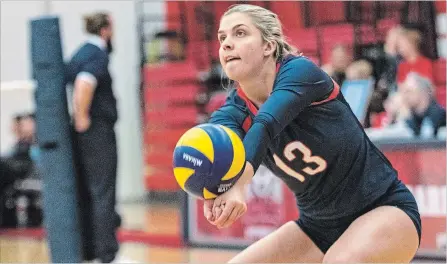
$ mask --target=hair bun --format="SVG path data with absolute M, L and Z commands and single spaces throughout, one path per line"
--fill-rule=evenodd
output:
M 110 25 L 109 18 L 108 14 L 100 12 L 98 13 L 91 14 L 83 16 L 85 27 L 86 32 L 92 34 L 99 35 L 102 28 L 106 27 Z

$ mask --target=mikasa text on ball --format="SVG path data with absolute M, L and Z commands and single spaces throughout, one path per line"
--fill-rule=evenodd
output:
M 245 165 L 245 150 L 242 142 L 238 135 L 232 130 L 221 125 L 209 124 L 202 124 L 188 130 L 179 140 L 174 150 L 173 159 L 174 174 L 177 181 L 181 188 L 188 193 L 197 197 L 207 199 L 211 199 L 216 197 L 231 188 L 240 176 Z

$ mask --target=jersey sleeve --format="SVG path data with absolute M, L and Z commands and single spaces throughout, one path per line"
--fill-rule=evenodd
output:
M 107 58 L 102 56 L 96 56 L 94 59 L 90 60 L 83 65 L 81 71 L 77 76 L 77 78 L 82 78 L 90 82 L 96 86 L 96 85 L 99 80 L 104 78 L 104 77 L 107 73 L 108 69 L 108 65 Z
M 246 155 L 247 161 L 251 163 L 256 171 L 266 154 L 268 147 L 273 139 L 290 123 L 299 115 L 302 110 L 312 104 L 326 99 L 330 95 L 336 85 L 329 76 L 311 61 L 306 58 L 296 58 L 284 64 L 280 69 L 275 80 L 273 90 L 266 102 L 262 105 L 253 121 L 253 124 L 248 131 L 244 140 L 244 145 L 246 149 Z
M 243 113 L 234 108 L 230 105 L 224 105 L 219 109 L 212 114 L 208 122 L 209 123 L 222 125 L 227 127 L 231 129 L 243 140 L 245 133 L 242 127 L 245 117 Z

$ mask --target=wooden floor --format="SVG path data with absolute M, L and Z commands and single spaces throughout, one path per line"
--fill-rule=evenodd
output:
M 237 251 L 207 250 L 205 249 L 166 248 L 134 243 L 125 243 L 121 245 L 120 254 L 123 258 L 142 263 L 224 263 L 237 254 Z M 0 238 L 0 263 L 46 263 L 50 262 L 46 241 L 44 240 L 39 240 L 19 238 L 6 238 Z
M 141 263 L 225 263 L 239 252 L 234 250 L 208 249 L 173 247 L 166 247 L 150 245 L 146 243 L 133 243 L 125 242 L 121 244 L 119 255 L 125 259 L 132 260 Z M 174 235 L 179 234 L 181 228 L 180 223 L 180 217 L 179 209 L 174 206 L 164 205 L 157 205 L 127 204 L 120 206 L 119 210 L 123 218 L 123 228 L 130 230 L 138 230 L 153 234 L 163 234 Z M 27 237 L 2 233 L 0 236 L 0 263 L 46 263 L 50 262 L 46 240 L 43 236 L 37 237 Z M 444 263 L 444 262 L 425 260 L 422 263 Z
M 209 249 L 185 248 L 153 246 L 143 243 L 126 243 L 121 244 L 119 255 L 123 258 L 143 263 L 225 263 L 239 252 L 237 251 Z M 119 210 L 123 218 L 123 228 L 130 230 L 138 230 L 153 234 L 160 234 L 174 235 L 179 234 L 181 230 L 179 209 L 171 205 L 155 205 L 128 204 L 119 206 Z M 33 238 L 14 235 L 6 235 L 4 234 L 0 236 L 0 263 L 46 263 L 50 262 L 47 246 L 45 238 Z

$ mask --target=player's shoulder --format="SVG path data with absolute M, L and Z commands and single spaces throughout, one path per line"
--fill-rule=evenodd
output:
M 308 57 L 301 55 L 288 55 L 281 61 L 279 67 L 277 75 L 280 77 L 285 76 L 293 76 L 294 79 L 301 80 L 305 82 L 311 81 L 312 82 L 323 80 L 326 81 L 330 81 L 330 76 L 326 74 L 323 70 L 310 59 Z
M 308 68 L 310 68 L 316 70 L 321 70 L 318 65 L 315 64 L 312 60 L 307 57 L 303 55 L 289 55 L 287 56 L 281 60 L 279 69 L 280 71 L 284 69 L 293 69 L 302 70 L 303 67 Z
M 281 61 L 281 66 L 288 65 L 292 65 L 296 66 L 301 64 L 302 65 L 316 65 L 312 60 L 307 57 L 303 55 L 292 55 L 292 54 L 284 57 Z
M 107 63 L 107 57 L 106 53 L 101 51 L 99 48 L 92 44 L 88 43 L 84 43 L 83 45 L 79 47 L 77 51 L 75 52 L 70 61 L 70 62 L 83 63 Z

